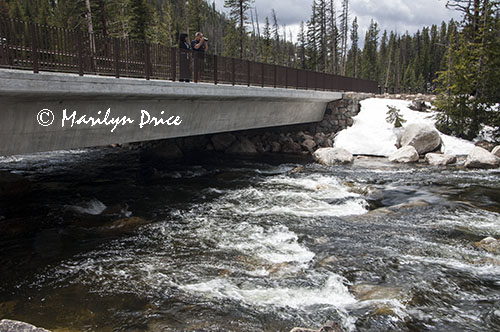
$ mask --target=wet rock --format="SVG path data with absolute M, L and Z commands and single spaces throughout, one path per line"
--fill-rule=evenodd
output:
M 302 172 L 306 169 L 305 168 L 304 166 L 298 166 L 296 167 L 289 172 L 292 174 L 294 174 Z
M 465 167 L 470 168 L 479 168 L 483 169 L 494 168 L 498 167 L 500 164 L 500 158 L 496 157 L 495 155 L 480 147 L 475 147 L 470 153 L 467 157 L 465 163 Z
M 486 237 L 480 241 L 475 243 L 475 246 L 486 251 L 494 253 L 498 253 L 500 250 L 500 241 L 492 237 Z
M 425 124 L 410 124 L 405 127 L 401 140 L 400 145 L 403 147 L 408 146 L 412 146 L 417 150 L 418 154 L 423 154 L 434 151 L 441 145 L 441 138 L 439 133 L 433 126 Z
M 319 329 L 301 328 L 297 327 L 293 328 L 290 332 L 342 332 L 342 329 L 335 323 L 331 322 L 327 322 L 326 324 Z
M 129 217 L 131 218 L 126 218 L 117 220 L 108 224 L 108 225 L 104 226 L 109 229 L 117 229 L 127 231 L 132 230 L 138 227 L 149 223 L 148 221 L 142 218 L 138 217 Z
M 403 301 L 407 301 L 409 298 L 405 291 L 401 287 L 387 286 L 376 285 L 366 284 L 356 284 L 358 285 L 353 285 L 350 289 L 354 296 L 361 301 L 378 300 L 391 299 Z
M 395 205 L 388 207 L 388 209 L 394 212 L 400 211 L 403 210 L 418 208 L 426 207 L 430 205 L 428 202 L 421 200 L 415 200 L 417 201 L 408 202 Z
M 389 157 L 389 161 L 396 163 L 410 163 L 417 162 L 419 159 L 419 155 L 417 150 L 412 146 L 403 146 L 403 147 L 397 150 L 394 154 Z
M 211 141 L 214 149 L 217 151 L 223 151 L 230 147 L 234 142 L 236 138 L 233 134 L 229 133 L 222 133 L 220 134 L 216 134 L 211 137 Z
M 51 332 L 47 330 L 42 328 L 38 328 L 30 324 L 18 321 L 4 319 L 0 321 L 0 332 Z
M 354 158 L 352 154 L 346 150 L 341 148 L 320 148 L 314 152 L 313 156 L 316 161 L 321 164 L 327 166 L 331 166 L 337 164 L 353 163 Z
M 474 145 L 482 148 L 488 151 L 489 152 L 493 152 L 491 151 L 495 148 L 495 144 L 484 140 L 474 143 L 476 144 Z
M 456 156 L 443 154 L 435 153 L 427 153 L 425 157 L 425 161 L 429 164 L 433 166 L 444 166 L 452 164 L 457 162 L 457 160 Z
M 4 171 L 0 171 L 0 198 L 11 198 L 23 195 L 28 193 L 32 191 L 32 185 L 30 181 L 19 175 Z
M 338 262 L 339 260 L 339 258 L 335 256 L 330 256 L 323 258 L 319 263 L 320 266 L 325 267 L 333 264 Z
M 238 139 L 240 140 L 235 141 L 229 148 L 225 150 L 226 153 L 231 154 L 237 154 L 241 155 L 256 154 L 257 150 L 255 144 L 251 142 L 248 138 L 242 137 Z
M 493 147 L 493 150 L 490 152 L 494 155 L 499 158 L 500 158 L 500 145 L 498 147 L 497 145 L 494 149 Z

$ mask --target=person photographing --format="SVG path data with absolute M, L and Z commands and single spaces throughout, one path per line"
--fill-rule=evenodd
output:
M 204 55 L 205 53 L 208 49 L 208 39 L 204 37 L 204 36 L 201 32 L 197 32 L 195 35 L 195 39 L 191 42 L 191 47 L 193 51 L 198 52 L 195 56 L 195 66 L 197 66 L 198 70 L 198 77 L 193 79 L 194 81 L 199 82 L 201 78 L 201 75 L 204 70 L 204 63 L 205 59 Z

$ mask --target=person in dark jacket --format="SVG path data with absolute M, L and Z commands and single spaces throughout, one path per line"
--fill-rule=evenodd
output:
M 192 51 L 191 46 L 189 42 L 188 35 L 185 33 L 181 33 L 179 40 L 179 67 L 180 71 L 179 76 L 180 74 L 179 81 L 182 82 L 190 82 L 191 76 L 190 62 L 191 52 Z
M 202 73 L 204 72 L 205 58 L 205 53 L 208 49 L 208 39 L 204 37 L 203 33 L 199 32 L 195 33 L 195 39 L 191 43 L 191 49 L 197 54 L 194 54 L 195 69 L 194 71 L 198 73 L 197 77 L 193 77 L 195 82 L 199 82 L 201 78 Z

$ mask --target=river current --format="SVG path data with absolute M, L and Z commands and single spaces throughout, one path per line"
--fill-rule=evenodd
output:
M 33 189 L 21 198 L 0 200 L 0 318 L 17 319 L 58 332 L 89 331 L 103 332 L 140 331 L 287 331 L 296 326 L 318 328 L 328 321 L 334 321 L 346 331 L 500 331 L 500 255 L 476 248 L 474 243 L 488 236 L 500 238 L 500 170 L 470 171 L 455 167 L 445 168 L 393 165 L 383 159 L 359 158 L 350 166 L 324 167 L 302 159 L 271 158 L 258 160 L 213 157 L 173 164 L 144 160 L 139 153 L 106 148 L 0 158 L 0 169 L 23 175 L 32 182 Z

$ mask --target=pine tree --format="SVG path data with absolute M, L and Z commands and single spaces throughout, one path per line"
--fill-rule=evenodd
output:
M 298 37 L 298 41 L 299 45 L 298 46 L 299 52 L 298 57 L 299 55 L 300 64 L 300 68 L 302 69 L 306 69 L 306 34 L 305 30 L 304 23 L 302 20 L 300 26 L 300 31 Z
M 339 63 L 339 33 L 337 25 L 335 4 L 334 0 L 330 0 L 329 4 L 328 17 L 328 30 L 327 35 L 329 36 L 328 41 L 329 50 L 330 56 L 330 72 L 337 75 Z
M 341 49 L 341 75 L 345 75 L 346 66 L 347 50 L 348 41 L 349 21 L 349 0 L 342 0 L 342 13 L 340 17 L 341 22 L 340 23 L 340 27 Z
M 357 17 L 355 17 L 352 24 L 351 37 L 350 35 L 351 41 L 351 46 L 350 50 L 348 54 L 348 58 L 346 70 L 346 75 L 354 77 L 359 77 L 359 56 L 360 52 L 358 44 L 359 42 L 358 28 Z
M 282 65 L 281 43 L 279 29 L 280 31 L 280 28 L 275 10 L 273 9 L 271 10 L 272 18 L 273 22 L 272 26 L 273 48 L 273 63 L 275 64 Z
M 272 44 L 271 27 L 268 16 L 267 18 L 266 16 L 263 34 L 262 52 L 262 58 L 263 62 L 268 63 L 272 62 Z
M 148 23 L 151 16 L 151 11 L 148 4 L 145 0 L 131 0 L 130 5 L 130 14 L 131 12 L 130 21 L 130 37 L 135 40 L 145 41 L 148 27 Z
M 367 32 L 365 36 L 365 43 L 362 55 L 361 77 L 367 79 L 377 80 L 378 76 L 377 63 L 378 34 L 379 32 L 378 25 L 375 21 L 371 20 L 371 23 Z
M 0 19 L 9 19 L 10 17 L 10 12 L 8 3 L 4 0 L 0 0 Z
M 239 56 L 241 60 L 243 58 L 244 50 L 244 43 L 247 37 L 245 25 L 248 19 L 247 12 L 250 7 L 252 0 L 225 0 L 224 6 L 230 10 L 230 15 L 234 22 L 238 22 L 239 37 L 240 45 Z

